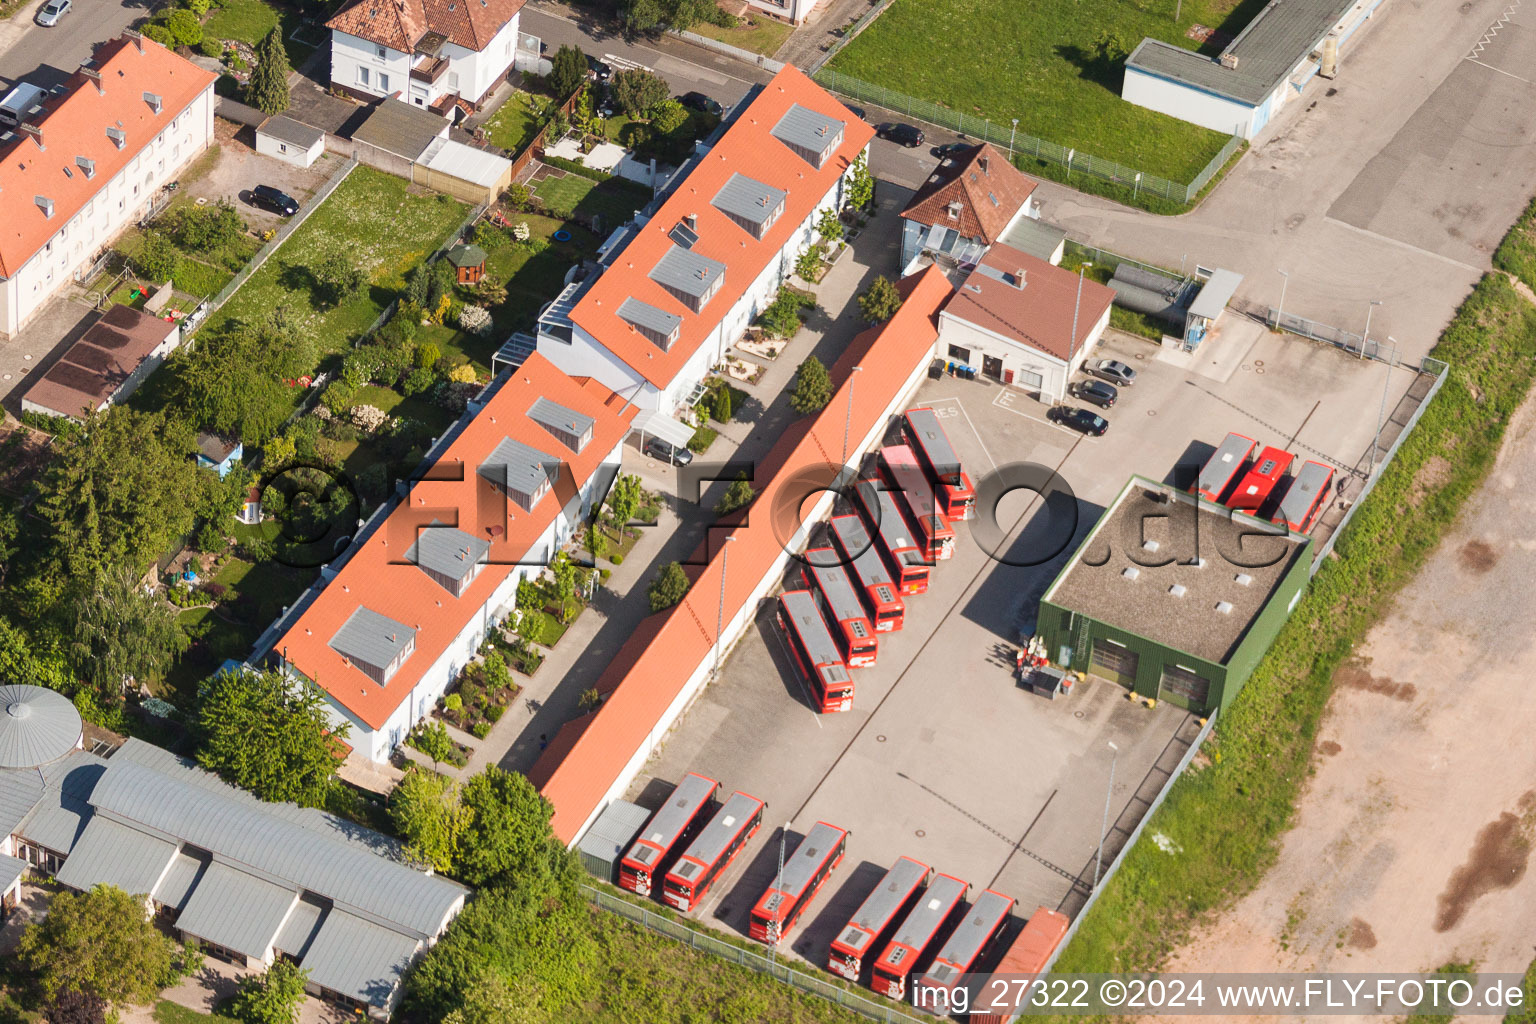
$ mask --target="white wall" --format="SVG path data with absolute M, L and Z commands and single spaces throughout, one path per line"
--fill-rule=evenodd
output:
M 397 91 L 408 95 L 410 55 L 334 29 L 331 36 L 331 82 L 357 92 L 381 97 Z M 387 88 L 380 83 L 380 73 L 387 75 Z M 362 82 L 362 72 L 366 68 L 369 81 Z
M 1186 121 L 1229 134 L 1251 138 L 1255 108 L 1128 67 L 1124 71 L 1122 98 L 1137 105 L 1168 114 Z
M 9 279 L 3 282 L 4 297 L 0 299 L 0 336 L 9 337 L 21 329 L 45 303 L 113 241 L 120 230 L 138 220 L 146 211 L 157 191 L 206 148 L 213 136 L 213 90 L 211 85 L 185 108 L 81 209 L 67 221 L 60 221 L 56 235 Z M 23 160 L 33 157 L 32 143 L 24 141 L 18 152 Z M 33 201 L 31 195 L 0 200 L 0 205 Z M 130 138 L 130 145 L 144 142 Z
M 548 359 L 569 376 L 590 376 L 630 401 L 642 411 L 659 407 L 659 391 L 599 342 L 579 325 L 572 325 L 573 342 L 568 344 L 552 338 L 540 338 L 537 347 L 538 353 Z
M 301 146 L 286 142 L 258 132 L 256 136 L 256 152 L 301 167 L 308 167 L 318 159 L 324 148 L 324 138 L 323 134 L 307 149 Z
M 461 97 L 477 103 L 513 65 L 519 32 L 520 12 L 501 28 L 482 51 L 473 51 L 453 43 L 446 43 L 441 53 L 452 60 L 449 69 L 436 84 L 441 92 L 457 92 Z M 456 90 L 450 82 L 456 73 L 458 77 Z
M 1034 391 L 1035 385 L 1024 382 L 1023 376 L 1026 372 L 1039 374 L 1043 380 L 1039 388 L 1039 398 L 1046 402 L 1062 401 L 1066 395 L 1066 387 L 1072 371 L 1078 369 L 1096 346 L 1108 324 L 1110 311 L 1106 309 L 1081 346 L 1074 354 L 1070 371 L 1064 361 L 1000 335 L 979 325 L 958 318 L 947 311 L 940 313 L 937 353 L 941 358 L 957 358 L 949 355 L 950 345 L 969 350 L 968 364 L 980 368 L 984 355 L 1001 359 L 1003 370 L 1014 372 L 1013 386 Z
M 449 67 L 435 83 L 413 82 L 408 74 L 415 55 L 385 47 L 381 57 L 379 44 L 332 29 L 331 46 L 331 82 L 356 91 L 380 97 L 397 92 L 409 103 L 423 98 L 428 106 L 445 94 L 457 93 L 470 101 L 479 101 L 513 65 L 521 15 L 515 15 L 480 52 L 450 42 L 444 44 L 440 54 L 449 60 Z M 377 78 L 381 72 L 388 76 L 387 88 L 382 86 Z M 368 83 L 362 82 L 360 71 L 368 69 Z M 413 89 L 425 89 L 425 95 L 413 93 Z

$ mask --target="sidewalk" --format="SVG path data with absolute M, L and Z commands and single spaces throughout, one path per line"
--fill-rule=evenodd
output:
M 804 70 L 821 58 L 824 49 L 837 41 L 836 30 L 867 13 L 874 4 L 872 0 L 823 0 L 808 22 L 795 30 L 774 55 L 774 59 L 795 65 Z

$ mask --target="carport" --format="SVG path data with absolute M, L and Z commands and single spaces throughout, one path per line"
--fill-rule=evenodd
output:
M 639 433 L 639 445 L 643 448 L 647 434 L 660 438 L 676 448 L 685 448 L 696 432 L 694 428 L 657 410 L 646 410 L 638 414 L 632 424 L 632 432 Z

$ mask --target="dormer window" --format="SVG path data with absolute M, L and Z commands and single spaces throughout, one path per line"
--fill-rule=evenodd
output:
M 163 99 L 160 95 L 145 91 L 143 94 L 143 98 L 153 112 L 157 115 L 163 110 Z
M 947 205 L 947 214 L 949 219 L 953 221 L 958 221 L 962 210 L 962 204 L 958 201 L 954 201 Z
M 89 158 L 81 156 L 76 156 L 75 161 L 77 166 L 88 180 L 93 178 L 95 173 L 95 161 Z
M 122 150 L 126 144 L 126 133 L 120 128 L 110 126 L 106 128 L 106 135 L 118 150 Z

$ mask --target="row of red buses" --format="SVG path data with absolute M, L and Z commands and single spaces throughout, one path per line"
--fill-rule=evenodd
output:
M 1308 533 L 1315 524 L 1324 504 L 1334 473 L 1333 468 L 1318 462 L 1309 460 L 1304 463 L 1291 481 L 1272 520 L 1275 524 L 1283 524 L 1292 532 Z
M 1256 512 L 1262 507 L 1286 472 L 1294 457 L 1290 453 L 1272 446 L 1265 446 L 1254 460 L 1251 467 L 1241 480 L 1228 501 L 1228 507 L 1234 510 Z
M 666 903 L 685 913 L 700 904 L 711 886 L 760 827 L 765 805 L 762 800 L 738 791 L 732 794 L 698 835 L 664 878 L 663 895 Z
M 834 550 L 830 548 L 809 549 L 805 554 L 806 565 L 802 573 L 805 586 L 818 598 L 818 603 L 829 622 L 833 624 L 833 632 L 846 664 L 849 668 L 872 667 L 877 663 L 878 639 L 855 588 Z
M 951 521 L 970 519 L 974 513 L 975 491 L 933 409 L 924 407 L 907 411 L 903 418 L 902 434 L 929 477 L 936 486 L 939 511 Z
M 813 691 L 817 710 L 823 713 L 845 711 L 851 709 L 854 686 L 849 670 L 817 606 L 814 596 L 809 591 L 797 590 L 784 592 L 780 598 L 779 624 L 788 642 L 794 663 Z
M 982 957 L 986 949 L 1003 929 L 1016 903 L 1014 899 L 989 889 L 983 891 L 935 957 L 932 964 L 919 980 L 914 1005 L 936 1015 L 948 1014 L 953 1005 L 968 1005 L 968 1000 L 960 1003 L 952 993 L 954 988 Z
M 851 574 L 859 596 L 877 632 L 890 632 L 900 630 L 904 623 L 904 603 L 883 561 L 861 519 L 852 514 L 832 517 L 829 524 L 831 535 L 842 558 L 851 568 Z
M 833 972 L 853 982 L 859 982 L 864 961 L 889 934 L 899 920 L 911 910 L 932 874 L 931 868 L 911 858 L 902 857 L 889 869 L 880 883 L 863 902 L 831 945 L 827 967 Z
M 1230 433 L 1203 466 L 1192 490 L 1207 500 L 1216 503 L 1224 501 L 1234 481 L 1257 443 L 1252 439 L 1236 433 Z
M 863 518 L 878 542 L 877 546 L 896 582 L 899 591 L 904 594 L 923 593 L 928 588 L 931 565 L 918 546 L 891 491 L 883 489 L 874 481 L 860 479 L 855 488 Z
M 676 787 L 665 804 L 655 813 L 641 834 L 621 859 L 619 877 L 620 887 L 643 896 L 650 895 L 657 881 L 664 877 L 673 857 L 693 836 L 708 818 L 705 812 L 713 802 L 719 783 L 700 774 L 690 773 Z
M 751 911 L 749 933 L 753 939 L 775 946 L 792 928 L 800 916 L 814 899 L 821 886 L 841 862 L 846 846 L 848 831 L 824 822 L 817 822 L 796 848 L 794 854 L 784 862 L 778 875 Z
M 919 540 L 921 549 L 929 562 L 952 558 L 954 553 L 955 535 L 947 519 L 936 510 L 932 485 L 920 466 L 911 448 L 905 445 L 883 447 L 880 454 L 880 467 L 883 480 L 891 490 L 900 494 L 898 505 L 906 514 L 907 522 Z
M 905 996 L 908 978 L 914 973 L 937 938 L 963 909 L 969 884 L 950 875 L 938 874 L 896 931 L 895 936 L 874 964 L 871 988 L 878 993 L 899 1001 Z

